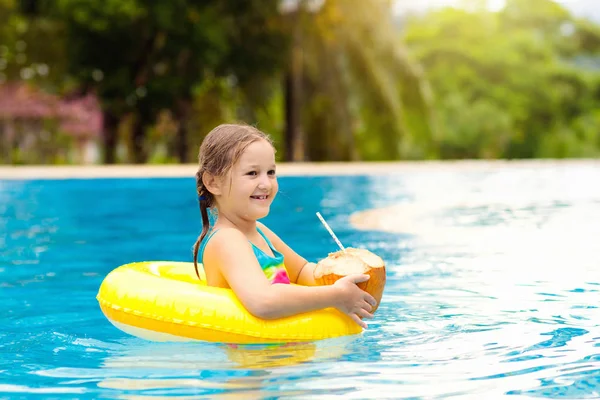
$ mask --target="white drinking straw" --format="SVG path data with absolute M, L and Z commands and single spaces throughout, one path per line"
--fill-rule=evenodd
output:
M 330 227 L 324 219 L 320 213 L 321 212 L 316 212 L 317 217 L 318 217 L 330 234 L 342 251 L 346 251 L 344 247 L 338 239 Z

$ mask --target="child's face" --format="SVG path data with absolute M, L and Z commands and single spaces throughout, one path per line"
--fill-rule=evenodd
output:
M 259 219 L 268 215 L 270 206 L 278 191 L 278 184 L 275 172 L 275 155 L 272 146 L 263 139 L 250 144 L 242 154 L 238 161 L 232 168 L 224 183 L 223 191 L 222 206 L 226 207 L 243 219 Z

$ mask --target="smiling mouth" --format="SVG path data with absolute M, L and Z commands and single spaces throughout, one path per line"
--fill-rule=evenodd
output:
M 261 200 L 265 200 L 270 196 L 266 195 L 260 195 L 258 196 L 249 196 L 253 199 Z

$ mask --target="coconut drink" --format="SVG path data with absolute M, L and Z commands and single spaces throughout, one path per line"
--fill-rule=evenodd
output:
M 349 275 L 358 274 L 366 274 L 370 276 L 369 280 L 357 284 L 358 287 L 372 295 L 377 300 L 377 305 L 372 309 L 371 314 L 376 311 L 380 303 L 383 293 L 386 280 L 386 274 L 384 262 L 380 257 L 366 249 L 346 248 L 345 249 L 329 254 L 328 257 L 318 262 L 313 273 L 315 281 L 320 285 L 331 285 L 341 278 Z

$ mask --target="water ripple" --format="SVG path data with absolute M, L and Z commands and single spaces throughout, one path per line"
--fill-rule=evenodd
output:
M 600 167 L 581 165 L 556 168 L 550 164 L 545 167 L 482 171 L 427 170 L 388 176 L 281 178 L 280 186 L 285 194 L 276 202 L 266 222 L 307 258 L 318 260 L 336 247 L 313 214 L 320 210 L 345 245 L 370 249 L 385 258 L 388 278 L 381 306 L 365 334 L 302 345 L 273 347 L 249 346 L 232 347 L 205 343 L 151 343 L 125 335 L 107 322 L 94 299 L 102 278 L 114 267 L 134 260 L 163 259 L 190 260 L 190 248 L 200 228 L 191 179 L 157 179 L 0 182 L 0 260 L 0 301 L 5 312 L 0 315 L 0 397 L 145 398 L 173 397 L 214 398 L 240 397 L 441 399 L 448 398 L 600 398 L 600 312 L 598 305 L 600 255 L 596 249 L 600 230 L 600 186 L 595 184 Z M 356 214 L 366 217 L 355 228 Z

